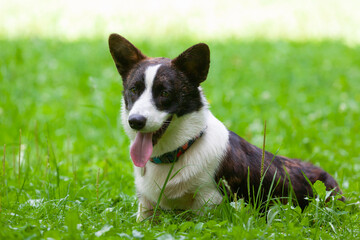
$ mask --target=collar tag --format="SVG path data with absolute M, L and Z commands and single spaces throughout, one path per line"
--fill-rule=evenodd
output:
M 146 167 L 147 166 L 145 166 L 141 168 L 141 177 L 143 177 L 145 175 Z

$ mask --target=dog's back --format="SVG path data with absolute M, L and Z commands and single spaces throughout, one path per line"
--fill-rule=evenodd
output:
M 261 176 L 262 149 L 256 147 L 234 133 L 230 131 L 229 143 L 227 152 L 215 176 L 216 181 L 219 182 L 224 178 L 231 189 L 227 189 L 227 194 L 231 197 L 235 193 L 247 201 L 253 203 L 257 200 L 257 204 L 263 203 L 269 196 L 277 198 L 285 204 L 288 200 L 289 193 L 295 195 L 294 202 L 297 202 L 303 210 L 308 204 L 306 197 L 313 197 L 313 189 L 309 182 L 314 183 L 318 180 L 324 182 L 327 191 L 334 189 L 333 195 L 341 192 L 337 183 L 332 176 L 320 168 L 315 166 L 310 163 L 281 156 L 275 156 L 271 153 L 265 152 L 263 171 L 265 176 Z

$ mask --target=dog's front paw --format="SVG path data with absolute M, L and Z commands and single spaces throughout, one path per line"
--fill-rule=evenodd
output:
M 147 219 L 152 215 L 152 211 L 147 211 L 149 212 L 139 212 L 138 211 L 136 220 L 138 223 L 143 221 Z
M 153 209 L 151 205 L 146 203 L 143 202 L 145 201 L 141 201 L 139 204 L 138 209 L 136 221 L 139 222 L 140 222 L 147 219 L 148 218 L 153 214 Z

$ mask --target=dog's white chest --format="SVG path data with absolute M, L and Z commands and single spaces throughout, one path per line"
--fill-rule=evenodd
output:
M 192 191 L 188 188 L 191 186 L 186 186 L 181 182 L 173 181 L 175 177 L 174 174 L 178 171 L 177 167 L 173 169 L 171 173 L 168 181 L 165 186 L 166 179 L 168 175 L 171 168 L 171 164 L 156 164 L 148 162 L 145 168 L 135 168 L 135 181 L 138 193 L 144 196 L 152 202 L 155 203 L 158 201 L 160 194 L 163 188 L 163 199 L 168 199 L 167 200 L 165 205 L 179 205 L 175 203 L 171 204 L 171 202 L 177 202 L 177 199 L 183 197 L 186 193 Z M 184 201 L 183 205 L 187 205 Z M 169 206 L 167 207 L 171 208 L 174 206 Z M 188 208 L 188 205 L 183 207 Z M 165 203 L 164 200 L 161 202 Z
M 191 174 L 186 172 L 185 167 L 180 164 L 174 168 L 166 185 L 164 185 L 170 169 L 171 164 L 167 164 L 157 165 L 152 163 L 147 165 L 145 175 L 141 177 L 141 169 L 136 169 L 135 171 L 137 191 L 142 196 L 147 198 L 152 204 L 156 204 L 163 188 L 163 194 L 160 202 L 160 206 L 165 209 L 190 209 L 194 208 L 194 202 L 199 198 L 204 198 L 204 202 L 209 201 L 219 203 L 221 200 L 221 196 L 212 180 L 210 176 L 204 172 L 194 175 L 186 180 L 183 178 L 184 174 Z M 181 174 L 182 169 L 184 172 L 176 178 L 176 173 Z

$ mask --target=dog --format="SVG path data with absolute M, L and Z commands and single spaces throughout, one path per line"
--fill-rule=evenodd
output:
M 262 161 L 262 149 L 256 147 L 225 127 L 211 112 L 207 101 L 200 85 L 207 77 L 210 64 L 210 49 L 205 43 L 199 43 L 189 48 L 174 59 L 164 58 L 151 58 L 146 56 L 125 38 L 117 34 L 110 34 L 109 39 L 109 49 L 123 83 L 123 91 L 121 117 L 123 126 L 131 141 L 130 154 L 134 165 L 135 183 L 139 205 L 136 220 L 141 221 L 151 216 L 165 182 L 167 183 L 163 190 L 163 196 L 158 205 L 163 209 L 200 210 L 204 204 L 215 205 L 222 203 L 223 194 L 235 195 L 250 203 L 260 189 L 261 194 L 260 201 L 264 202 L 269 194 L 273 197 L 278 197 L 282 203 L 286 203 L 291 195 L 297 203 L 303 210 L 308 204 L 307 197 L 314 195 L 311 184 L 319 180 L 325 184 L 327 190 L 333 190 L 333 195 L 342 193 L 337 183 L 332 176 L 320 168 L 306 162 L 281 156 L 276 156 L 266 151 Z M 172 175 L 168 177 L 169 170 L 172 170 Z

